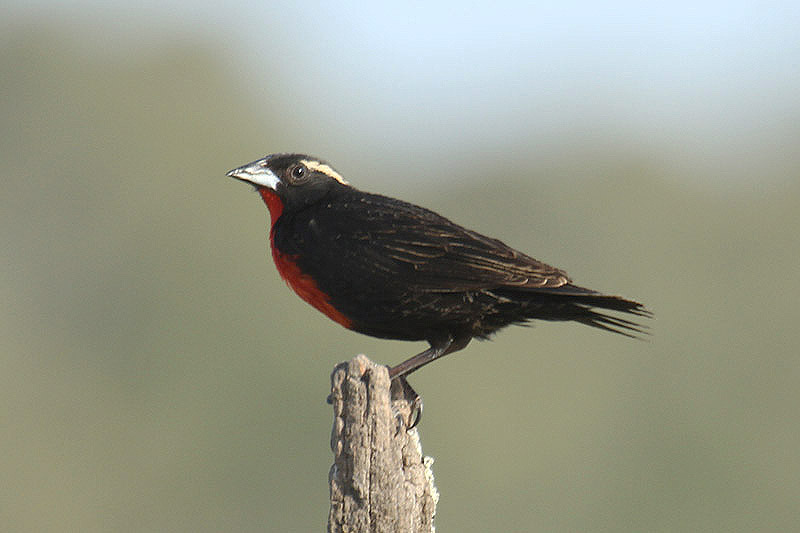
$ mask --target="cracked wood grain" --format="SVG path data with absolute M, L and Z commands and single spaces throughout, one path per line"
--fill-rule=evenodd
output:
M 329 474 L 331 507 L 329 512 L 328 531 L 332 533 L 388 533 L 435 532 L 433 521 L 438 498 L 431 468 L 433 459 L 423 457 L 417 428 L 407 431 L 403 421 L 410 419 L 410 408 L 401 387 L 390 382 L 386 367 L 374 363 L 362 354 L 349 361 L 337 365 L 332 375 L 332 390 L 329 399 L 335 413 L 331 439 L 334 461 Z

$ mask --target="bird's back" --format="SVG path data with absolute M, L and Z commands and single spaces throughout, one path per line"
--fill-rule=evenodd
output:
M 497 240 L 467 229 L 427 209 L 385 196 L 362 192 L 348 186 L 337 187 L 321 201 L 281 217 L 274 229 L 274 245 L 283 253 L 293 256 L 301 270 L 311 276 L 337 309 L 352 319 L 351 329 L 379 337 L 413 340 L 428 339 L 442 331 L 484 337 L 505 326 L 535 318 L 549 320 L 577 320 L 599 327 L 589 310 L 594 305 L 628 312 L 640 305 L 617 297 L 606 296 L 572 285 L 565 272 L 529 257 Z M 626 320 L 614 326 L 625 329 Z

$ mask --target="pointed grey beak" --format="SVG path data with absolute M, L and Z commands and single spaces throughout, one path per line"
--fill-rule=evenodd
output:
M 262 159 L 234 169 L 226 173 L 226 176 L 234 178 L 254 185 L 257 187 L 266 187 L 275 191 L 280 180 L 271 170 L 264 165 L 264 160 Z

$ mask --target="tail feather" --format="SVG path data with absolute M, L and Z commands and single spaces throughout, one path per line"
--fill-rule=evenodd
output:
M 574 319 L 576 321 L 583 324 L 615 333 L 631 338 L 641 338 L 641 336 L 650 334 L 648 326 L 635 322 L 603 313 L 598 312 L 590 308 L 581 308 L 584 314 Z M 641 316 L 647 316 L 642 314 Z
M 586 325 L 632 338 L 640 338 L 650 334 L 648 326 L 635 321 L 602 312 L 606 310 L 646 318 L 653 318 L 653 313 L 645 308 L 643 304 L 617 296 L 607 295 L 573 285 L 566 285 L 562 287 L 539 291 L 530 291 L 537 292 L 537 301 L 548 300 L 558 311 L 549 317 L 532 317 L 536 318 L 548 318 L 558 320 L 572 320 Z

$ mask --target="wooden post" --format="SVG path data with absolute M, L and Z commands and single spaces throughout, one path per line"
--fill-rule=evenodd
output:
M 333 406 L 334 420 L 331 439 L 334 461 L 329 474 L 331 504 L 328 525 L 329 533 L 434 533 L 433 519 L 439 495 L 434 485 L 431 458 L 423 457 L 417 428 L 406 430 L 405 421 L 409 420 L 410 408 L 401 386 L 390 382 L 386 367 L 374 363 L 362 354 L 349 361 L 337 365 L 332 375 L 332 391 L 329 400 Z

